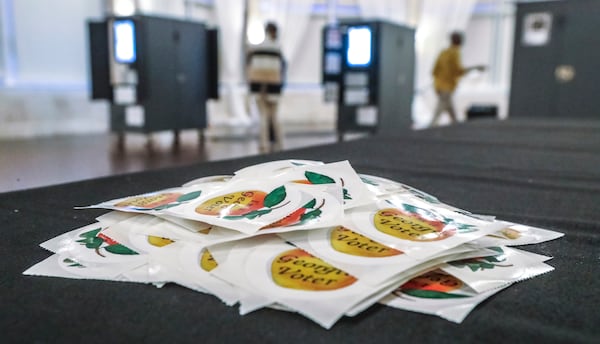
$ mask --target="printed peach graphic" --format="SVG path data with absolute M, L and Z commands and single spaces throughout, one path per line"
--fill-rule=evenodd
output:
M 402 294 L 406 294 L 414 297 L 440 299 L 468 297 L 465 295 L 450 293 L 463 287 L 463 282 L 454 276 L 444 273 L 439 270 L 434 270 L 426 273 L 412 279 L 403 285 L 394 292 L 395 295 L 402 297 Z
M 451 275 L 443 273 L 439 271 L 431 271 L 424 274 L 414 278 L 404 284 L 401 288 L 405 290 L 412 289 L 428 290 L 442 292 L 447 292 L 458 289 L 463 286 L 463 282 Z
M 200 261 L 200 267 L 204 270 L 208 272 L 209 272 L 218 266 L 218 264 L 214 258 L 213 257 L 209 250 L 205 249 L 204 248 Z
M 171 203 L 176 202 L 178 198 L 183 195 L 180 193 L 160 193 L 160 194 L 132 197 L 115 204 L 115 207 L 133 207 L 145 209 L 152 209 L 164 205 Z
M 382 244 L 342 226 L 338 226 L 331 231 L 330 236 L 330 240 L 332 248 L 339 252 L 355 256 L 376 258 L 379 257 L 389 257 L 402 254 L 402 252 Z
M 241 191 L 215 197 L 208 200 L 196 207 L 195 211 L 199 214 L 217 216 L 238 216 L 246 214 L 264 207 L 264 200 L 267 194 L 265 192 L 254 190 L 249 190 L 247 191 Z
M 309 171 L 305 171 L 304 175 L 306 179 L 294 180 L 291 182 L 299 184 L 317 185 L 324 184 L 334 184 L 335 180 L 329 176 Z M 343 200 L 351 200 L 352 198 L 347 188 L 343 188 Z M 341 185 L 344 187 L 344 182 L 343 178 L 340 178 Z
M 273 228 L 283 227 L 287 227 L 301 224 L 309 221 L 314 220 L 320 217 L 322 213 L 321 209 L 325 203 L 324 199 L 319 206 L 315 208 L 316 204 L 316 199 L 312 199 L 312 200 L 302 206 L 291 213 L 287 215 L 281 219 L 261 228 L 261 230 Z
M 280 186 L 267 193 L 255 190 L 241 191 L 215 197 L 205 201 L 194 209 L 199 214 L 215 216 L 230 220 L 247 219 L 251 220 L 269 213 L 273 210 L 286 205 L 290 202 L 282 203 L 287 195 L 286 190 L 284 186 Z
M 156 236 L 149 235 L 148 237 L 147 235 L 147 240 L 149 244 L 158 247 L 163 247 L 170 244 L 174 242 L 174 241 L 168 238 L 167 238 Z
M 374 216 L 374 224 L 377 230 L 384 233 L 401 239 L 413 241 L 424 242 L 443 240 L 455 234 L 456 230 L 444 228 L 447 225 L 441 221 L 436 221 L 426 220 L 417 214 L 406 212 L 396 208 L 380 209 Z
M 480 270 L 482 271 L 491 269 L 495 269 L 497 267 L 512 267 L 514 264 L 499 264 L 507 260 L 507 258 L 502 247 L 488 247 L 488 249 L 498 252 L 494 255 L 487 256 L 470 258 L 456 261 L 449 262 L 447 263 L 451 265 L 460 268 L 468 267 L 471 271 L 476 272 Z
M 292 249 L 281 253 L 274 259 L 271 265 L 271 274 L 274 282 L 278 285 L 285 288 L 310 291 L 330 291 L 344 288 L 354 283 L 357 279 L 343 271 L 300 249 Z
M 94 250 L 97 255 L 106 258 L 102 251 L 105 251 L 112 254 L 121 255 L 137 255 L 138 253 L 123 245 L 102 233 L 100 233 L 102 228 L 98 228 L 79 234 L 79 239 L 75 241 L 84 246 L 88 249 Z

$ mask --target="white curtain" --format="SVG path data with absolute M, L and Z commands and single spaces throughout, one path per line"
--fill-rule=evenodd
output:
M 221 58 L 223 66 L 221 70 L 221 83 L 224 87 L 222 94 L 226 109 L 230 115 L 228 121 L 232 125 L 243 126 L 251 125 L 256 119 L 247 110 L 252 110 L 252 102 L 249 109 L 246 105 L 245 90 L 243 86 L 243 73 L 242 46 L 245 42 L 246 38 L 243 26 L 244 18 L 244 0 L 219 0 L 214 2 L 215 6 L 216 22 L 220 30 Z M 310 23 L 312 0 L 263 0 L 258 3 L 259 18 L 249 18 L 249 25 L 255 23 L 257 19 L 261 19 L 261 25 L 268 21 L 272 21 L 278 24 L 282 50 L 289 66 L 294 65 L 297 54 L 304 42 L 305 35 Z
M 311 11 L 314 0 L 270 0 L 270 5 L 264 7 L 269 9 L 268 12 L 263 14 L 266 21 L 271 21 L 276 22 L 279 28 L 280 41 L 282 50 L 289 66 L 293 66 L 296 61 L 298 51 L 305 43 L 306 33 L 310 23 Z
M 220 60 L 222 66 L 220 70 L 220 82 L 223 87 L 221 94 L 226 111 L 229 115 L 227 122 L 234 125 L 246 125 L 250 123 L 250 119 L 246 112 L 245 101 L 241 87 L 242 77 L 242 40 L 244 36 L 243 32 L 244 14 L 244 1 L 240 0 L 220 0 L 214 1 L 216 22 L 219 30 Z M 218 121 L 213 120 L 213 123 Z
M 415 72 L 416 86 L 415 99 L 413 105 L 413 119 L 417 127 L 422 126 L 431 119 L 436 100 L 432 85 L 431 69 L 439 52 L 449 45 L 449 36 L 452 31 L 465 31 L 477 1 L 471 0 L 450 1 L 446 0 L 422 0 L 420 11 L 421 12 L 416 31 L 416 68 Z

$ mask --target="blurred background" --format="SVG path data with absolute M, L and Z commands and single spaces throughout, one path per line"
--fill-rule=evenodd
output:
M 408 111 L 399 115 L 405 117 L 402 126 L 417 130 L 427 127 L 432 118 L 436 100 L 431 71 L 438 53 L 449 45 L 448 35 L 453 31 L 463 31 L 462 61 L 465 66 L 485 65 L 488 69 L 467 74 L 456 89 L 454 100 L 459 122 L 468 120 L 467 111 L 474 105 L 492 106 L 494 118 L 501 120 L 514 116 L 544 110 L 541 115 L 555 116 L 562 104 L 586 104 L 585 111 L 596 108 L 589 93 L 595 82 L 591 75 L 600 56 L 595 50 L 599 39 L 588 34 L 596 29 L 595 16 L 600 14 L 598 2 L 589 0 L 552 1 L 459 0 L 86 0 L 0 0 L 0 176 L 0 192 L 118 173 L 255 154 L 259 119 L 255 105 L 249 100 L 245 69 L 245 53 L 264 40 L 264 24 L 271 21 L 278 25 L 282 51 L 287 63 L 286 80 L 279 103 L 279 118 L 286 136 L 285 149 L 337 141 L 339 103 L 328 98 L 324 80 L 325 29 L 346 22 L 381 22 L 408 29 L 411 37 L 411 59 L 399 62 L 407 74 L 398 74 L 397 83 L 410 83 Z M 94 97 L 93 55 L 109 60 L 111 44 L 102 46 L 90 41 L 90 23 L 104 23 L 115 18 L 141 17 L 164 18 L 181 22 L 202 24 L 204 29 L 217 31 L 216 45 L 203 45 L 205 73 L 212 75 L 216 95 L 199 99 L 202 119 L 197 124 L 199 135 L 187 126 L 165 130 L 160 125 L 144 129 L 144 108 L 132 109 L 114 106 L 118 91 L 115 83 L 139 85 L 149 84 L 140 66 L 161 71 L 162 65 L 148 66 L 153 57 L 140 50 L 138 63 L 116 63 L 112 57 L 105 73 L 109 96 Z M 143 97 L 153 98 L 161 113 L 177 112 L 178 101 L 169 100 L 167 93 L 179 93 L 163 85 L 164 89 L 138 88 L 130 103 L 134 105 Z M 152 25 L 136 22 L 138 31 L 146 30 L 143 45 L 150 45 L 170 51 L 159 30 L 152 33 L 144 28 Z M 585 67 L 565 62 L 563 51 L 584 50 L 578 59 Z M 175 77 L 179 84 L 189 85 L 196 77 L 179 71 Z M 565 93 L 543 85 L 580 85 Z M 186 35 L 175 30 L 171 38 L 185 47 Z M 514 87 L 520 87 L 517 99 L 509 102 Z M 125 127 L 136 123 L 142 127 L 131 132 Z M 150 105 L 146 105 L 146 124 L 150 122 Z M 528 59 L 518 67 L 515 61 L 522 56 Z M 181 150 L 173 154 L 172 142 Z M 115 153 L 115 132 L 119 147 Z M 392 59 L 383 70 L 394 64 Z
M 110 15 L 130 15 L 136 13 L 173 17 L 202 22 L 220 29 L 220 99 L 208 103 L 208 135 L 223 126 L 241 128 L 252 124 L 252 118 L 243 105 L 245 86 L 242 61 L 243 45 L 253 39 L 260 42 L 264 23 L 270 20 L 279 23 L 282 47 L 289 66 L 285 93 L 280 106 L 281 119 L 284 123 L 331 130 L 335 127 L 335 105 L 323 101 L 321 82 L 322 29 L 327 23 L 346 18 L 381 18 L 416 28 L 416 89 L 414 120 L 417 127 L 427 122 L 435 102 L 430 71 L 437 53 L 448 44 L 447 36 L 450 30 L 464 30 L 466 39 L 463 51 L 463 64 L 488 64 L 489 70 L 484 73 L 470 75 L 457 92 L 456 101 L 460 114 L 473 99 L 484 97 L 498 104 L 501 116 L 505 116 L 510 74 L 515 3 L 495 0 L 465 0 L 457 1 L 435 0 L 338 0 L 334 1 L 286 0 L 110 0 L 1 0 L 0 5 L 0 137 L 9 138 L 64 134 L 109 132 L 108 104 L 90 100 L 89 51 L 86 21 Z

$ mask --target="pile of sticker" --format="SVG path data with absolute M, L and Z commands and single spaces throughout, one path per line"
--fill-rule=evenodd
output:
M 460 323 L 477 304 L 511 284 L 551 271 L 552 267 L 544 263 L 551 258 L 509 247 L 537 243 L 558 238 L 562 233 L 498 220 L 491 216 L 476 215 L 441 202 L 437 198 L 401 183 L 379 177 L 357 174 L 347 161 L 333 163 L 299 160 L 282 160 L 247 167 L 229 176 L 213 176 L 197 179 L 178 187 L 109 201 L 83 208 L 103 208 L 114 210 L 99 217 L 96 223 L 68 232 L 40 245 L 55 254 L 27 270 L 24 274 L 84 279 L 98 279 L 150 283 L 158 286 L 173 283 L 216 296 L 227 305 L 239 305 L 240 315 L 266 307 L 297 312 L 328 328 L 343 316 L 354 316 L 378 302 L 391 307 L 436 315 Z

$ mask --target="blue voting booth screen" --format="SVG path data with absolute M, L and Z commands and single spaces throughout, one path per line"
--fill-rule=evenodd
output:
M 135 25 L 133 20 L 127 19 L 117 20 L 113 21 L 114 45 L 114 57 L 116 62 L 128 64 L 136 62 L 136 52 L 135 29 Z
M 348 41 L 346 54 L 347 60 L 347 65 L 351 67 L 367 67 L 371 64 L 372 56 L 372 31 L 370 27 L 366 26 L 361 26 L 357 27 L 350 27 L 348 30 Z

